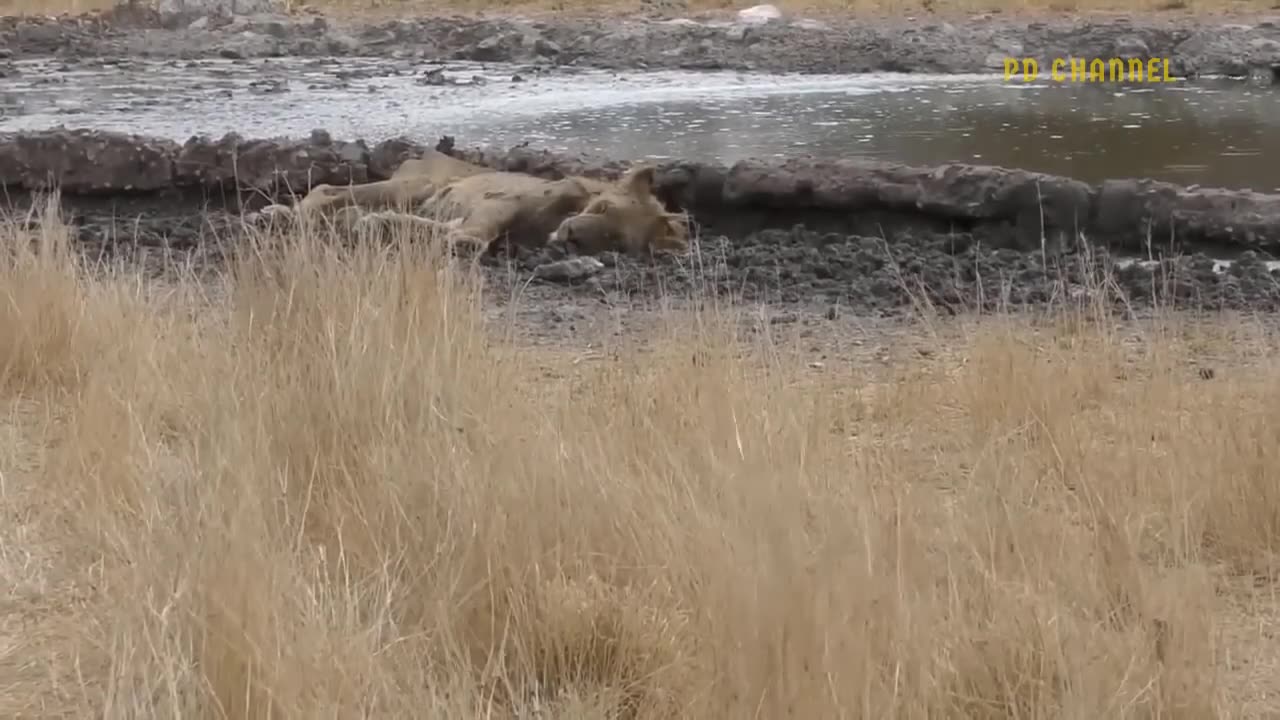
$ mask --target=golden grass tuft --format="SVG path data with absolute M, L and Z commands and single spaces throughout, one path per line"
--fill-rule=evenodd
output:
M 886 366 L 852 364 L 815 373 L 785 344 L 753 344 L 734 335 L 731 308 L 691 321 L 674 316 L 663 335 L 551 378 L 538 370 L 547 358 L 487 333 L 473 279 L 406 237 L 389 247 L 340 247 L 313 236 L 263 239 L 217 282 L 142 280 L 122 268 L 87 270 L 73 259 L 65 229 L 48 219 L 39 232 L 8 225 L 0 273 L 4 452 L 0 454 L 0 688 L 0 716 L 255 718 L 380 717 L 664 718 L 827 717 L 1250 717 L 1276 711 L 1273 577 L 1280 534 L 1280 375 L 1267 333 L 1246 321 L 1204 330 L 1171 319 L 1140 330 L 1074 317 L 1035 326 L 1011 317 L 966 322 L 939 352 Z M 1188 356 L 1205 347 L 1229 352 L 1211 382 L 1185 367 Z

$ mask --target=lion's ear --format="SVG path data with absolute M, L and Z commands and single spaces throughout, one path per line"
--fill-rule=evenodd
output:
M 651 195 L 656 176 L 656 169 L 652 166 L 646 165 L 629 170 L 620 183 L 626 191 L 638 197 L 644 198 Z

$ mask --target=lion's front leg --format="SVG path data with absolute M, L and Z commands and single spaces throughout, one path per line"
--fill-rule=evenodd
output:
M 432 240 L 443 240 L 447 245 L 456 246 L 460 245 L 481 252 L 488 248 L 489 241 L 471 232 L 465 226 L 461 218 L 445 221 L 422 217 L 416 214 L 397 211 L 383 211 L 365 214 L 358 223 L 358 231 L 384 233 L 394 237 L 396 233 L 420 233 Z

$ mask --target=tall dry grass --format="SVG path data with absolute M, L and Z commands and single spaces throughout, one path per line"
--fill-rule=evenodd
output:
M 1202 381 L 1180 363 L 1202 334 L 1156 327 L 1136 358 L 1118 328 L 1076 316 L 1031 332 L 1013 318 L 978 321 L 949 352 L 886 368 L 852 366 L 814 376 L 786 345 L 759 345 L 743 355 L 729 309 L 672 323 L 664 336 L 551 381 L 536 371 L 541 359 L 485 332 L 473 280 L 414 243 L 342 248 L 313 236 L 277 238 L 239 257 L 221 283 L 146 282 L 125 271 L 86 270 L 71 253 L 66 231 L 49 216 L 38 233 L 7 225 L 0 274 L 0 376 L 5 406 L 1 578 L 0 715 L 135 718 L 549 717 L 554 718 L 1211 718 L 1258 711 L 1268 679 L 1242 680 L 1227 656 L 1266 663 L 1265 640 L 1239 632 L 1224 646 L 1224 627 L 1244 628 L 1271 601 L 1225 602 L 1231 579 L 1271 574 L 1280 537 L 1280 375 L 1264 350 L 1256 368 Z

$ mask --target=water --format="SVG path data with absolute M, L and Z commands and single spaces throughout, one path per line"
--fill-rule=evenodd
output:
M 0 132 L 59 126 L 115 129 L 182 140 L 194 134 L 236 131 L 248 136 L 304 136 L 313 128 L 326 128 L 336 137 L 376 141 L 401 134 L 428 143 L 447 133 L 462 143 L 507 146 L 526 141 L 537 147 L 596 153 L 615 158 L 673 158 L 730 162 L 747 157 L 786 157 L 807 153 L 825 157 L 873 157 L 924 165 L 971 162 L 1045 171 L 1091 181 L 1117 177 L 1151 177 L 1182 183 L 1280 192 L 1280 171 L 1266 157 L 1280 158 L 1280 89 L 1227 80 L 1124 88 L 1103 85 L 1003 82 L 999 77 L 971 75 L 762 76 L 734 73 L 563 71 L 542 75 L 514 66 L 450 63 L 445 74 L 465 81 L 478 74 L 484 84 L 445 87 L 420 85 L 415 79 L 434 64 L 376 59 L 323 60 L 279 59 L 267 61 L 127 62 L 110 65 L 63 66 L 45 61 L 14 63 L 20 73 L 0 80 Z

